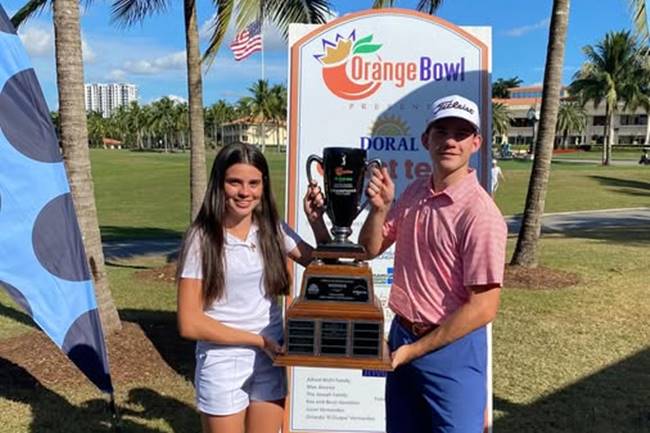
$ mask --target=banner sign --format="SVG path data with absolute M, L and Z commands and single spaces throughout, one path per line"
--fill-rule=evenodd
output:
M 0 287 L 5 289 L 14 300 L 94 384 L 104 392 L 113 393 L 105 344 L 95 297 L 94 287 L 85 254 L 56 133 L 39 84 L 26 52 L 7 15 L 0 5 Z
M 447 95 L 458 94 L 475 101 L 481 111 L 481 127 L 485 144 L 471 161 L 483 186 L 487 189 L 490 173 L 491 110 L 490 81 L 490 28 L 462 28 L 436 17 L 404 9 L 377 9 L 347 15 L 321 26 L 292 25 L 290 29 L 289 126 L 290 133 L 287 164 L 287 220 L 303 238 L 314 243 L 313 236 L 302 210 L 302 200 L 307 190 L 306 161 L 310 154 L 321 155 L 324 147 L 350 147 L 367 149 L 369 159 L 380 158 L 388 169 L 399 195 L 413 180 L 431 175 L 430 157 L 419 141 L 434 100 Z M 285 430 L 292 432 L 384 432 L 384 375 L 371 371 L 304 368 L 291 368 L 289 413 Z M 394 248 L 390 249 L 372 262 L 375 292 L 385 306 L 391 282 Z M 356 239 L 367 214 L 363 211 L 353 225 L 352 241 Z M 301 269 L 294 268 L 294 295 L 299 288 Z M 386 325 L 390 324 L 392 313 L 385 307 Z

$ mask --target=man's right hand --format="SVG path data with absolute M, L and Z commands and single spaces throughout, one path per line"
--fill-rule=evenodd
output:
M 376 168 L 372 168 L 372 175 L 368 183 L 366 191 L 369 202 L 375 211 L 385 212 L 389 209 L 394 199 L 395 193 L 395 187 L 386 167 L 382 167 L 381 171 Z

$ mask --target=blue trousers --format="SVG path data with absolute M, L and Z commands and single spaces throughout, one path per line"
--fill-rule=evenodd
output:
M 387 433 L 479 433 L 483 432 L 484 413 L 486 402 L 486 376 L 487 354 L 486 327 L 482 327 L 446 346 L 437 349 L 405 365 L 399 367 L 393 372 L 388 373 L 386 384 L 386 415 Z M 403 327 L 397 320 L 393 320 L 389 336 L 389 345 L 392 352 L 402 345 L 414 342 L 417 338 Z

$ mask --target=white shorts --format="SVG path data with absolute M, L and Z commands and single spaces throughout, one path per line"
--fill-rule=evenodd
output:
M 237 413 L 248 407 L 250 401 L 271 401 L 283 399 L 287 393 L 286 372 L 284 367 L 275 367 L 268 355 L 260 349 L 236 348 L 205 350 L 197 353 L 196 360 L 195 384 L 197 409 L 201 412 L 211 415 L 228 415 Z

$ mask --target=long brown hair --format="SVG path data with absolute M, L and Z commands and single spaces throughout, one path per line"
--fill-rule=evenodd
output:
M 179 280 L 186 261 L 189 247 L 197 235 L 201 251 L 202 285 L 204 307 L 222 298 L 225 288 L 224 241 L 225 237 L 224 218 L 227 211 L 224 189 L 225 172 L 233 165 L 240 163 L 252 165 L 262 173 L 263 193 L 260 204 L 253 210 L 253 220 L 258 226 L 257 234 L 263 261 L 265 292 L 267 296 L 287 295 L 289 291 L 290 279 L 286 264 L 283 246 L 284 244 L 279 226 L 280 221 L 272 192 L 268 165 L 264 156 L 257 148 L 243 143 L 235 143 L 223 147 L 218 153 L 213 164 L 207 189 L 201 209 L 187 231 L 182 244 L 177 273 L 177 281 Z

